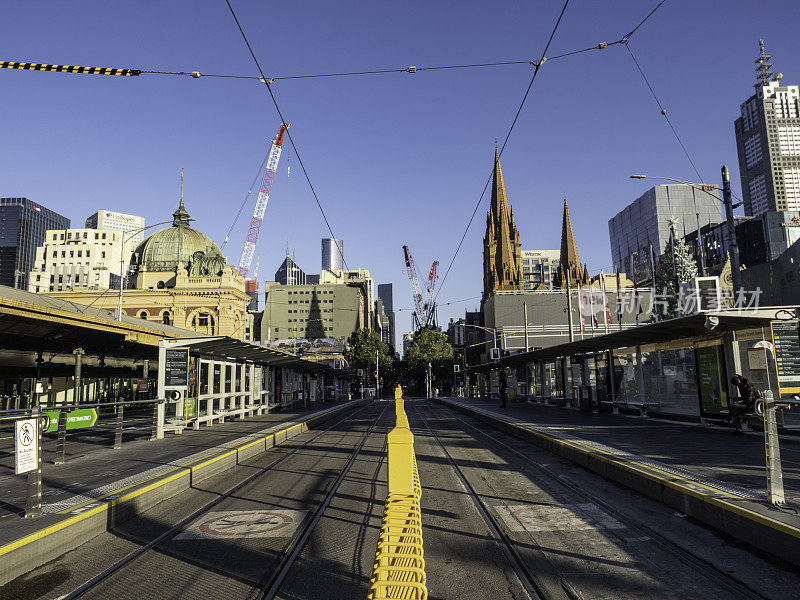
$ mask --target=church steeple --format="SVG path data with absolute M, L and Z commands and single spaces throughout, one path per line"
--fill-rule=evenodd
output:
M 579 260 L 578 252 L 566 198 L 564 198 L 564 207 L 562 225 L 562 231 L 560 255 L 560 262 L 557 276 L 556 287 L 567 288 L 567 282 L 565 273 L 569 273 L 569 283 L 570 287 L 577 287 L 581 285 L 587 285 L 589 281 L 588 271 L 585 266 L 582 266 Z
M 497 149 L 495 147 L 494 168 L 490 208 L 487 214 L 486 231 L 484 239 L 484 300 L 496 290 L 522 290 L 522 266 L 519 234 L 514 223 L 513 212 L 509 206 Z

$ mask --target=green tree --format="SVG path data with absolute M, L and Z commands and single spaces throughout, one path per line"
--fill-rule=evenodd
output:
M 408 347 L 406 358 L 412 371 L 418 376 L 423 375 L 430 362 L 433 373 L 439 377 L 446 377 L 452 374 L 452 368 L 453 349 L 445 334 L 426 328 L 422 328 L 415 333 L 412 343 Z
M 676 236 L 675 243 L 675 266 L 673 263 L 670 242 L 667 241 L 664 251 L 660 257 L 656 278 L 656 286 L 657 294 L 661 295 L 666 307 L 655 309 L 660 311 L 659 318 L 674 318 L 678 316 L 675 283 L 675 271 L 677 267 L 677 277 L 680 283 L 689 281 L 697 276 L 698 270 L 692 248 L 685 243 L 683 239 Z
M 380 362 L 380 368 L 384 373 L 388 373 L 395 359 L 393 352 L 390 346 L 381 341 L 380 336 L 376 330 L 362 328 L 352 333 L 348 339 L 349 351 L 351 366 L 364 369 L 374 374 L 377 357 Z

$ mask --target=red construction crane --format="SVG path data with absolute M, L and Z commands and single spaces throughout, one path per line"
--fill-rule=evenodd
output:
M 436 282 L 438 278 L 437 269 L 439 261 L 435 260 L 432 265 L 429 275 L 426 290 L 426 297 L 424 305 L 425 315 L 425 325 L 433 325 L 435 320 L 434 317 L 434 313 L 435 305 L 433 301 Z
M 273 142 L 267 161 L 261 187 L 255 207 L 247 237 L 244 245 L 238 269 L 239 275 L 246 277 L 250 268 L 256 244 L 268 201 L 271 187 L 277 168 L 281 153 L 284 134 L 289 125 L 288 123 L 282 123 L 278 133 Z

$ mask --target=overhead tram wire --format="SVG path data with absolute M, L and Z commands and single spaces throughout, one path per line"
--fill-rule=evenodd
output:
M 520 115 L 541 67 L 544 63 L 546 59 L 546 54 L 563 17 L 570 0 L 565 0 L 564 4 L 555 25 L 552 30 L 549 38 L 539 60 L 533 63 L 535 67 L 533 74 L 527 88 L 498 154 L 501 157 Z M 457 256 L 461 248 L 472 223 L 482 202 L 493 176 L 494 166 L 491 173 L 490 173 L 479 198 L 474 208 L 454 254 L 443 277 L 436 294 L 433 299 L 434 304 L 451 270 Z
M 498 154 L 501 157 L 533 84 L 541 66 L 545 61 L 561 58 L 594 49 L 604 49 L 610 46 L 621 44 L 627 47 L 629 40 L 667 0 L 663 0 L 626 35 L 618 40 L 610 43 L 601 43 L 596 46 L 582 50 L 564 53 L 553 57 L 547 57 L 546 53 L 554 36 L 569 1 L 567 0 L 552 32 L 539 61 L 530 61 L 535 67 L 534 73 L 521 103 L 518 109 L 508 133 Z M 492 178 L 494 166 L 472 213 L 462 236 L 434 297 L 435 302 L 463 244 L 470 227 L 481 204 Z
M 655 92 L 640 63 L 632 51 L 630 44 L 626 41 L 624 45 L 651 94 L 654 100 L 658 106 L 667 123 L 696 175 L 701 182 L 704 180 L 698 169 L 687 148 L 670 119 L 666 110 Z M 741 198 L 733 192 L 731 192 L 735 199 L 741 202 Z
M 252 182 L 228 231 L 225 237 L 221 248 L 224 248 L 227 243 L 232 232 L 246 205 L 248 200 L 252 193 L 253 189 L 258 181 L 259 175 L 263 172 L 264 166 L 269 156 L 269 149 L 261 163 Z
M 646 76 L 639 62 L 631 49 L 630 44 L 626 42 L 625 47 L 633 61 L 660 110 L 678 143 L 700 181 L 704 181 L 697 167 L 669 117 L 666 110 L 656 94 L 650 82 Z
M 268 92 L 282 123 L 287 122 L 282 113 L 272 90 L 269 80 L 265 77 L 264 73 L 248 39 L 229 0 L 225 0 L 247 47 L 263 79 Z M 291 145 L 314 197 L 320 211 L 332 238 L 337 239 L 333 232 L 332 228 L 323 208 L 298 149 L 294 141 L 289 129 L 285 129 L 286 133 L 290 141 Z M 337 247 L 345 269 L 349 269 L 343 254 L 342 248 L 337 244 Z
M 167 71 L 155 70 L 55 65 L 40 63 L 28 63 L 8 61 L 0 61 L 0 68 L 10 69 L 97 75 L 138 76 L 145 74 L 198 78 L 222 78 L 269 82 L 288 80 L 359 76 L 385 74 L 416 73 L 424 71 L 434 71 L 458 69 L 483 68 L 518 65 L 535 65 L 536 61 L 526 59 L 519 60 L 432 66 L 411 66 L 400 68 L 324 73 L 264 77 L 247 75 L 202 73 L 198 71 Z M 603 50 L 610 46 L 624 43 L 624 39 L 608 43 L 602 42 L 595 46 L 567 52 L 547 58 L 547 60 L 555 60 L 595 50 Z

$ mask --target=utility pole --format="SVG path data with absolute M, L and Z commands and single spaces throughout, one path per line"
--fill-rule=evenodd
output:
M 376 396 L 379 400 L 380 399 L 379 384 L 380 379 L 379 378 L 379 351 L 380 350 L 376 349 Z
M 569 341 L 574 342 L 573 321 L 571 303 L 570 275 L 568 270 L 564 269 L 566 279 L 567 293 L 567 309 L 568 317 L 569 337 Z
M 523 302 L 523 309 L 525 337 L 525 351 L 528 352 L 529 350 L 529 340 L 528 319 L 527 306 L 526 302 Z
M 432 397 L 432 389 L 433 391 L 432 382 L 432 371 L 431 364 L 432 363 L 428 362 L 426 375 L 427 383 L 427 397 L 430 398 Z
M 732 280 L 734 290 L 734 294 L 738 294 L 742 287 L 740 267 L 738 246 L 735 233 L 735 224 L 731 196 L 730 177 L 728 167 L 724 164 L 721 168 L 723 184 L 723 201 L 725 206 L 727 222 L 728 246 L 728 250 L 731 262 Z

